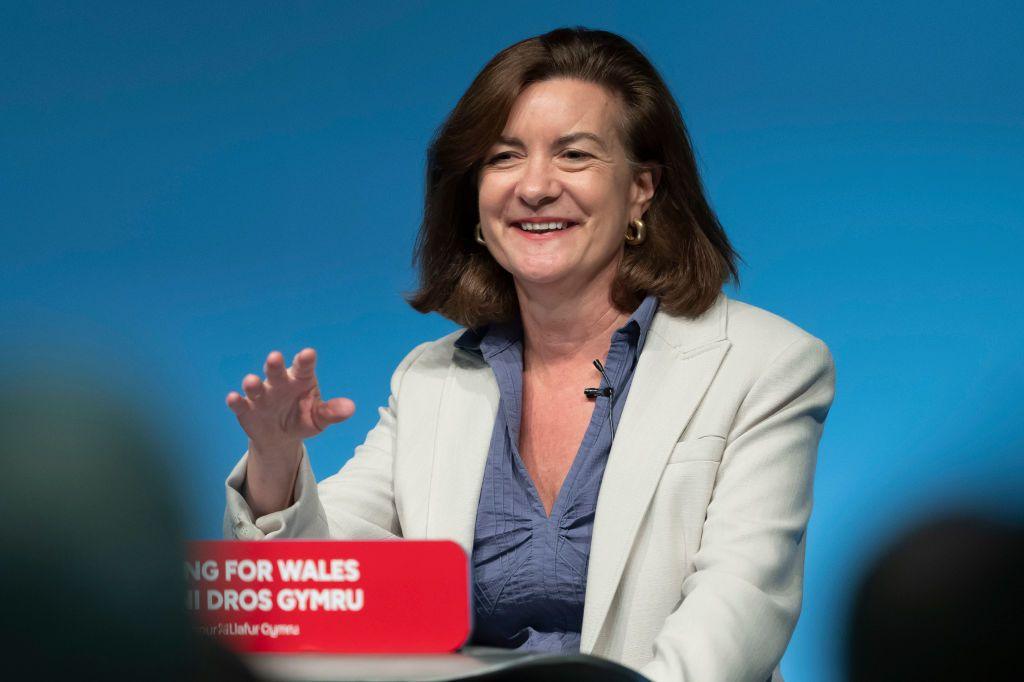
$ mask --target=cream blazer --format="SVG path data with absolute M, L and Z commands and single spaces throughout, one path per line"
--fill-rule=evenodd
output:
M 615 660 L 656 681 L 729 682 L 780 680 L 778 665 L 794 629 L 801 606 L 805 541 L 818 443 L 834 394 L 834 364 L 826 344 L 778 316 L 721 295 L 706 313 L 694 319 L 656 313 L 636 368 L 609 456 L 596 508 L 581 634 L 581 651 Z M 415 347 L 394 370 L 387 407 L 379 407 L 379 421 L 340 472 L 316 484 L 304 448 L 292 507 L 255 519 L 239 492 L 245 475 L 245 456 L 228 477 L 225 533 L 228 538 L 446 538 L 472 552 L 477 505 L 500 393 L 492 371 L 484 361 L 453 346 L 461 330 Z

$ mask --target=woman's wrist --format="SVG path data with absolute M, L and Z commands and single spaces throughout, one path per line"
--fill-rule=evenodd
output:
M 266 444 L 258 443 L 250 438 L 248 445 L 249 460 L 251 465 L 255 459 L 261 469 L 265 469 L 268 473 L 274 471 L 291 473 L 297 467 L 301 457 L 302 440 L 275 444 Z
M 249 441 L 249 455 L 243 491 L 243 495 L 256 517 L 284 509 L 293 503 L 293 492 L 298 474 L 298 470 L 301 459 L 301 440 L 292 444 L 279 445 L 271 448 Z

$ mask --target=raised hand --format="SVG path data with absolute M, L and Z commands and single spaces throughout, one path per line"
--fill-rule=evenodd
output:
M 254 494 L 259 507 L 268 512 L 287 504 L 299 457 L 301 441 L 320 433 L 330 425 L 345 420 L 354 413 L 355 404 L 347 398 L 322 399 L 315 371 L 316 351 L 307 347 L 295 355 L 291 368 L 285 368 L 283 355 L 277 351 L 269 353 L 264 366 L 265 380 L 254 374 L 247 374 L 241 383 L 245 396 L 233 391 L 226 396 L 226 404 L 234 413 L 250 440 L 247 482 L 248 492 Z
M 226 402 L 251 440 L 263 450 L 275 450 L 294 445 L 307 438 L 317 435 L 330 425 L 345 420 L 354 413 L 355 404 L 347 398 L 336 398 L 326 401 L 322 399 L 315 371 L 316 351 L 307 347 L 295 355 L 291 368 L 285 368 L 283 355 L 277 351 L 269 353 L 264 366 L 265 380 L 254 374 L 246 375 L 241 384 L 246 396 L 233 391 L 227 395 Z

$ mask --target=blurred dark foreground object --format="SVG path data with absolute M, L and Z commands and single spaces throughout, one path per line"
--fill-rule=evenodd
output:
M 69 392 L 66 385 L 28 388 L 10 387 L 0 395 L 0 615 L 0 647 L 6 679 L 244 680 L 253 678 L 239 660 L 218 645 L 195 634 L 185 608 L 182 524 L 164 465 L 137 415 L 93 394 Z
M 592 656 L 577 654 L 544 654 L 529 657 L 521 661 L 513 661 L 504 666 L 500 665 L 479 672 L 457 676 L 451 679 L 463 682 L 561 682 L 568 680 L 583 682 L 647 682 L 647 678 L 637 672 L 612 661 Z
M 453 682 L 561 682 L 566 679 L 575 682 L 648 682 L 646 678 L 639 673 L 607 659 L 578 654 L 525 653 L 513 650 L 488 647 L 470 646 L 454 654 L 361 655 L 337 654 L 248 654 L 246 660 L 268 679 L 299 682 L 359 682 L 365 680 L 375 680 L 379 682 L 437 682 L 444 679 Z
M 1019 656 L 1024 628 L 1024 525 L 988 519 L 968 513 L 945 516 L 916 527 L 893 544 L 868 571 L 857 588 L 846 646 L 848 678 L 851 682 L 975 680 L 995 681 L 1024 679 L 1024 661 Z

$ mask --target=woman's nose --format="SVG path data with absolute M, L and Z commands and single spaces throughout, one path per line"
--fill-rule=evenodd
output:
M 535 158 L 527 161 L 524 167 L 522 175 L 517 184 L 516 195 L 525 203 L 532 206 L 540 206 L 558 197 L 561 191 L 561 186 L 556 176 L 558 172 L 544 158 Z

